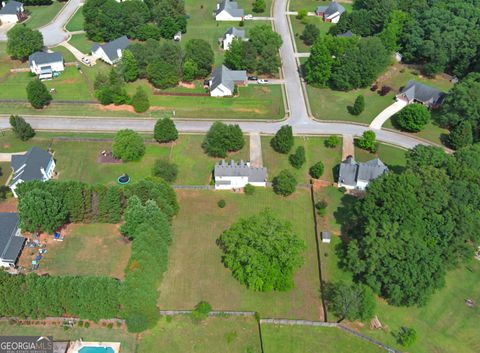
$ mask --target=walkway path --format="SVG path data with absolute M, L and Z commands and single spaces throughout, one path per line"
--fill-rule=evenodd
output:
M 83 0 L 69 0 L 67 3 L 50 23 L 40 28 L 39 29 L 43 36 L 44 40 L 44 45 L 49 47 L 57 45 L 67 40 L 69 36 L 68 32 L 66 32 L 64 28 L 77 9 L 82 4 Z
M 77 60 L 83 64 L 85 64 L 82 60 L 82 58 L 87 58 L 93 66 L 96 62 L 96 58 L 91 55 L 87 55 L 83 53 L 66 41 L 63 42 L 59 44 L 64 47 L 72 53 Z
M 381 129 L 383 125 L 388 119 L 408 105 L 406 101 L 399 99 L 389 106 L 382 111 L 371 123 L 369 127 L 372 129 L 379 130 Z
M 250 136 L 250 162 L 252 167 L 262 167 L 263 165 L 262 150 L 261 141 L 261 137 L 259 133 L 251 133 Z
M 0 162 L 10 162 L 13 155 L 23 155 L 27 152 L 25 151 L 21 152 L 9 153 L 0 153 Z
M 354 140 L 354 136 L 350 134 L 344 134 L 342 137 L 342 161 L 346 159 L 349 156 L 355 157 Z

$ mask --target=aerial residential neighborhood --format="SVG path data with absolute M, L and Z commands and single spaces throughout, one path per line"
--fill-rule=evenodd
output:
M 480 351 L 480 107 L 480 0 L 204 0 L 21 0 L 0 1 L 0 349 L 13 353 L 185 353 L 353 353 L 476 353 Z

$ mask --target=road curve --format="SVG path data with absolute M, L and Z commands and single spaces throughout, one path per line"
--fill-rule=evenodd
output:
M 48 24 L 38 29 L 42 33 L 45 46 L 50 47 L 55 46 L 67 40 L 69 35 L 64 29 L 67 23 L 71 16 L 75 13 L 76 9 L 80 6 L 83 0 L 69 0 L 64 6 L 54 19 Z

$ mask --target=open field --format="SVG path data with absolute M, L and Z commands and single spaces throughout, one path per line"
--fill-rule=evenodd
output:
M 141 340 L 139 343 L 137 353 L 144 353 L 160 352 L 177 353 L 192 352 L 201 353 L 257 353 L 261 352 L 259 335 L 257 323 L 253 317 L 211 317 L 200 323 L 193 323 L 191 318 L 187 316 L 176 316 L 169 322 L 163 317 L 154 328 L 142 334 Z
M 110 329 L 101 327 L 91 328 L 88 329 L 76 327 L 66 330 L 62 327 L 44 326 L 32 326 L 10 325 L 5 322 L 0 322 L 0 335 L 5 336 L 11 335 L 16 336 L 34 335 L 37 336 L 53 336 L 54 340 L 61 341 L 82 339 L 85 341 L 112 342 L 121 342 L 121 353 L 136 353 L 136 336 L 127 332 L 126 330 L 114 328 Z
M 80 7 L 75 13 L 74 15 L 66 25 L 66 29 L 71 32 L 83 30 L 84 23 L 83 8 L 84 7 Z
M 61 53 L 63 56 L 65 64 L 66 63 L 72 62 L 76 62 L 77 61 L 75 57 L 69 50 L 62 46 L 57 46 L 50 49 L 53 50 L 51 51 Z
M 201 300 L 207 300 L 215 310 L 238 310 L 259 311 L 262 316 L 318 320 L 322 320 L 322 309 L 319 294 L 319 278 L 311 200 L 309 190 L 300 190 L 286 199 L 274 194 L 271 189 L 256 188 L 255 194 L 251 196 L 231 192 L 209 191 L 186 191 L 176 190 L 180 205 L 180 211 L 173 222 L 173 242 L 170 248 L 168 270 L 159 289 L 160 293 L 158 304 L 161 309 L 191 309 Z M 221 261 L 222 253 L 216 242 L 221 233 L 238 220 L 258 213 L 266 207 L 271 208 L 279 217 L 292 223 L 293 228 L 306 243 L 305 260 L 304 264 L 295 274 L 295 288 L 286 292 L 256 292 L 248 289 L 233 278 L 230 270 L 224 267 Z M 216 203 L 221 199 L 226 200 L 226 207 L 220 210 Z
M 355 147 L 355 160 L 361 162 L 365 162 L 371 160 L 375 158 L 380 158 L 390 169 L 395 170 L 406 166 L 406 158 L 405 156 L 406 150 L 380 143 L 378 145 L 378 151 L 375 153 L 371 153 L 365 150 Z
M 343 331 L 337 328 L 319 327 L 290 326 L 270 325 L 262 325 L 262 334 L 264 345 L 264 352 L 267 353 L 347 353 L 355 352 L 368 353 L 381 353 L 386 351 L 379 347 Z
M 102 276 L 107 276 L 120 279 L 124 278 L 124 270 L 130 256 L 130 246 L 128 241 L 120 234 L 118 225 L 106 224 L 72 224 L 67 227 L 64 242 L 59 242 L 53 241 L 47 246 L 48 252 L 41 261 L 38 273 L 47 273 L 52 276 L 61 275 L 76 275 L 83 276 L 87 275 Z M 30 250 L 26 248 L 22 255 L 22 259 L 26 259 Z
M 328 6 L 330 2 L 331 1 L 324 0 L 326 1 L 320 0 L 292 0 L 290 1 L 289 10 L 292 11 L 297 11 L 303 9 L 304 9 L 310 12 L 314 12 L 317 7 L 320 6 Z M 342 4 L 342 6 L 344 6 L 347 11 L 351 11 L 352 7 L 352 1 L 339 0 L 338 2 Z
M 336 148 L 326 148 L 324 144 L 326 139 L 322 137 L 295 137 L 295 144 L 291 152 L 292 154 L 298 146 L 304 146 L 306 154 L 306 163 L 298 170 L 292 167 L 288 159 L 288 154 L 277 153 L 270 145 L 271 137 L 265 135 L 262 139 L 262 149 L 264 166 L 268 168 L 269 180 L 272 180 L 281 170 L 286 169 L 290 170 L 295 176 L 299 183 L 308 183 L 310 179 L 309 172 L 309 168 L 314 164 L 319 161 L 323 162 L 325 168 L 324 173 L 321 179 L 334 182 L 333 172 L 334 168 L 341 162 L 341 144 Z
M 65 4 L 65 2 L 61 2 L 54 0 L 51 5 L 33 6 L 25 6 L 25 9 L 31 13 L 30 18 L 25 22 L 26 26 L 35 29 L 46 25 L 52 21 L 53 19 L 63 7 Z
M 92 46 L 93 42 L 88 39 L 86 35 L 87 34 L 75 34 L 74 36 L 73 34 L 71 38 L 68 43 L 75 47 L 83 53 L 88 55 L 91 51 Z

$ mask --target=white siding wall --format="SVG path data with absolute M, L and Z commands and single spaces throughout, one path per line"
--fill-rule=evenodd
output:
M 35 62 L 36 61 L 33 61 L 31 66 L 30 67 L 31 72 L 37 74 L 37 75 L 40 74 L 41 68 L 42 67 L 47 66 L 51 66 L 52 70 L 57 72 L 61 72 L 64 71 L 64 65 L 63 61 L 53 62 L 48 64 L 44 64 L 40 66 L 37 66 Z
M 18 22 L 18 18 L 16 14 L 12 15 L 0 15 L 0 21 L 3 23 L 16 23 Z
M 242 17 L 234 17 L 230 15 L 227 11 L 223 11 L 216 15 L 216 21 L 241 21 L 242 19 Z
M 223 85 L 221 84 L 209 93 L 213 97 L 220 97 L 229 96 L 233 95 L 233 92 Z

